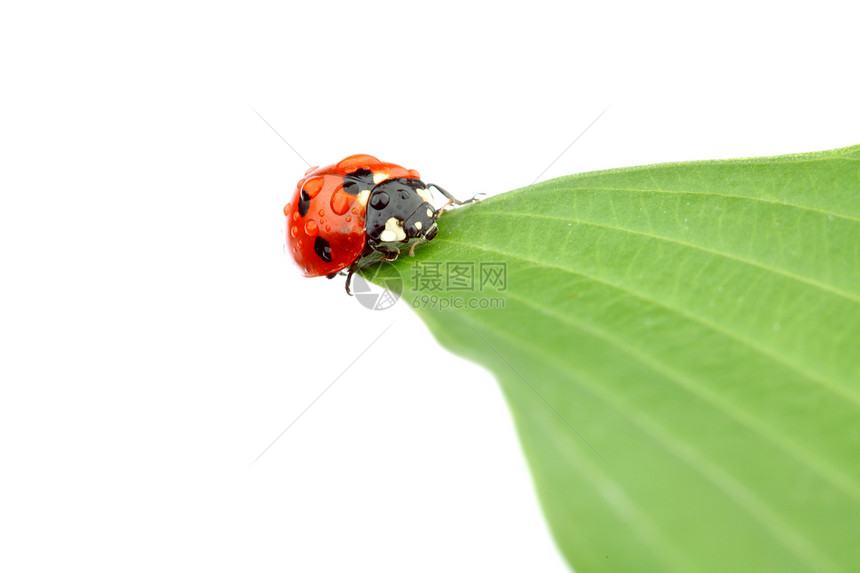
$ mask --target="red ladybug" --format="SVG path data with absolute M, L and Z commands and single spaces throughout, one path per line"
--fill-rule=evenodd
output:
M 289 252 L 307 277 L 325 276 L 332 278 L 342 271 L 347 270 L 346 292 L 350 293 L 350 280 L 362 258 L 379 251 L 388 261 L 397 258 L 401 246 L 413 240 L 411 256 L 417 243 L 433 239 L 437 232 L 436 222 L 443 211 L 434 207 L 430 186 L 436 189 L 452 203 L 460 205 L 477 199 L 461 202 L 439 186 L 422 182 L 417 171 L 406 169 L 396 164 L 383 162 L 369 155 L 353 155 L 332 166 L 310 168 L 299 182 L 291 200 L 283 209 L 287 219 L 286 238 Z

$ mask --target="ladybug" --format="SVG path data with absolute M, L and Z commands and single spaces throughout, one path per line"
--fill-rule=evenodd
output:
M 287 223 L 286 238 L 289 252 L 306 277 L 326 276 L 332 279 L 344 270 L 347 277 L 345 288 L 349 295 L 351 278 L 363 258 L 378 252 L 387 260 L 396 260 L 403 245 L 413 241 L 409 254 L 414 256 L 414 248 L 418 243 L 432 240 L 437 234 L 437 220 L 449 204 L 461 205 L 477 200 L 460 201 L 443 189 L 433 184 L 425 184 L 417 171 L 381 161 L 371 155 L 354 155 L 327 167 L 311 167 L 298 182 L 291 201 L 284 207 Z M 431 186 L 449 200 L 441 209 L 435 209 Z

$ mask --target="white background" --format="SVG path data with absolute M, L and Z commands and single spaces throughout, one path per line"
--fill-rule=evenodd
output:
M 526 2 L 511 10 L 502 3 L 288 3 L 5 3 L 0 13 L 0 205 L 2 380 L 0 391 L 0 571 L 566 571 L 542 517 L 504 400 L 491 376 L 441 349 L 404 303 L 386 312 L 370 312 L 343 294 L 341 280 L 302 279 L 283 251 L 283 206 L 306 166 L 251 109 L 255 108 L 313 165 L 332 163 L 351 153 L 369 153 L 414 169 L 461 196 L 501 192 L 531 183 L 603 109 L 608 112 L 542 177 L 653 162 L 813 151 L 860 143 L 857 15 L 851 3 Z M 251 468 L 252 460 L 344 369 L 336 384 Z M 381 339 L 348 368 L 376 336 L 393 323 Z

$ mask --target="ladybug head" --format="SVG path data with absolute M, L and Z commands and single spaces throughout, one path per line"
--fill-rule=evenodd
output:
M 432 203 L 432 197 L 423 182 L 416 178 L 398 178 L 384 181 L 374 187 L 368 200 L 366 221 L 368 242 L 375 244 L 386 242 L 407 242 L 411 239 L 429 240 L 435 237 L 437 230 L 436 223 L 437 213 Z

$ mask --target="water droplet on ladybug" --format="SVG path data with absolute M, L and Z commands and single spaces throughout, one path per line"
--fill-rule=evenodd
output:
M 331 209 L 338 215 L 343 215 L 348 211 L 355 197 L 349 194 L 341 188 L 334 192 L 331 198 Z
M 316 176 L 306 180 L 302 186 L 302 190 L 303 190 L 307 193 L 308 197 L 313 198 L 319 193 L 323 186 L 324 178 L 320 176 Z
M 346 158 L 337 163 L 336 167 L 344 170 L 348 172 L 355 170 L 354 168 L 370 165 L 374 165 L 380 163 L 378 159 L 372 156 L 364 154 L 358 154 Z

